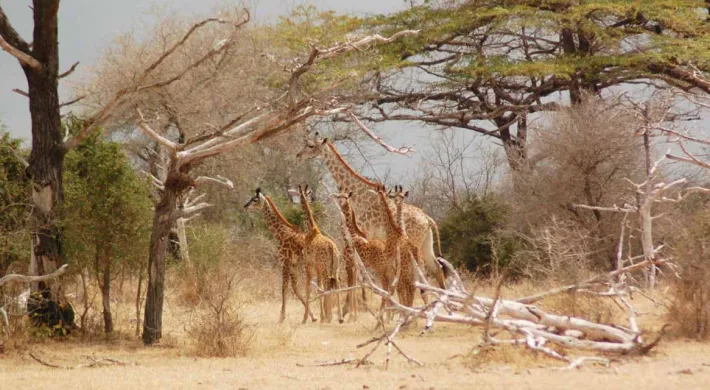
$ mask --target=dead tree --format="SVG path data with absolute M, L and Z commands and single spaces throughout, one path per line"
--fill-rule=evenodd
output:
M 202 182 L 218 180 L 205 177 L 193 177 L 192 169 L 205 160 L 238 147 L 242 147 L 277 135 L 313 117 L 330 115 L 346 111 L 348 107 L 340 104 L 328 94 L 335 86 L 327 85 L 316 91 L 305 93 L 299 92 L 299 79 L 318 63 L 344 53 L 363 49 L 372 44 L 388 42 L 414 32 L 404 31 L 387 38 L 378 35 L 366 37 L 324 49 L 312 47 L 305 61 L 288 68 L 287 87 L 285 93 L 268 102 L 259 105 L 238 116 L 210 133 L 202 133 L 178 142 L 172 141 L 153 129 L 152 122 L 158 123 L 157 116 L 152 119 L 145 116 L 138 106 L 135 110 L 135 117 L 140 130 L 167 151 L 166 178 L 156 206 L 151 236 L 148 275 L 148 285 L 143 336 L 144 344 L 152 344 L 161 338 L 167 237 L 174 222 L 180 218 L 189 218 L 210 205 L 206 203 L 197 203 L 179 210 L 176 206 L 185 195 Z M 173 120 L 173 125 L 178 126 Z

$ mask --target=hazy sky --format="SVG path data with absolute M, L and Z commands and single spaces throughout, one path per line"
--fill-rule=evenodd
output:
M 218 4 L 225 4 L 224 0 L 69 0 L 62 0 L 59 15 L 60 71 L 64 71 L 78 60 L 81 64 L 74 74 L 60 83 L 60 100 L 67 100 L 72 80 L 79 80 L 85 73 L 87 68 L 100 57 L 105 47 L 117 36 L 139 26 L 141 21 L 146 21 L 146 12 L 155 6 L 163 6 L 172 9 L 195 13 L 206 14 Z M 28 140 L 30 136 L 30 121 L 27 98 L 11 91 L 15 88 L 26 90 L 26 80 L 18 62 L 5 52 L 0 51 L 0 118 L 12 135 Z M 279 15 L 285 15 L 296 5 L 311 4 L 323 9 L 334 9 L 340 12 L 349 12 L 361 14 L 385 13 L 404 9 L 408 3 L 404 0 L 307 0 L 252 0 L 247 3 L 257 21 L 267 22 L 276 20 Z M 413 169 L 430 142 L 431 130 L 412 124 L 399 122 L 375 127 L 381 134 L 389 139 L 394 146 L 414 146 L 419 152 L 412 158 L 387 154 L 374 158 L 364 172 L 369 175 L 381 175 L 389 167 L 394 174 L 402 175 Z M 29 0 L 0 0 L 0 4 L 14 26 L 27 41 L 31 40 L 32 28 L 32 17 Z M 372 144 L 366 149 L 373 150 Z

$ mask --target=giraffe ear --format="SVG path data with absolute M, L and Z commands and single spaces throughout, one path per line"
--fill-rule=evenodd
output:
M 259 187 L 257 188 L 256 189 L 256 193 L 257 195 L 261 194 L 261 188 Z
M 353 193 L 352 191 L 348 193 L 348 198 L 352 197 Z
M 409 195 L 409 191 L 405 191 L 407 192 L 404 192 L 404 197 L 407 197 Z
M 329 140 L 328 138 L 324 138 L 322 142 L 322 144 L 326 144 Z

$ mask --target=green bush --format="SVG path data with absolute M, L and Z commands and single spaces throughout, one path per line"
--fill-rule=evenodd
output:
M 518 241 L 502 232 L 510 211 L 506 204 L 493 196 L 488 196 L 481 198 L 475 196 L 462 203 L 462 206 L 449 210 L 446 217 L 439 225 L 440 229 L 442 249 L 444 256 L 456 266 L 463 266 L 469 270 L 482 273 L 489 273 L 508 266 L 513 255 L 519 246 Z

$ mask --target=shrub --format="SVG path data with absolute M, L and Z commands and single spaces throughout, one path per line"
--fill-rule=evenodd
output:
M 239 270 L 225 262 L 209 270 L 204 275 L 209 281 L 198 295 L 204 311 L 193 322 L 188 331 L 193 343 L 193 352 L 196 356 L 225 357 L 244 355 L 250 345 L 252 338 L 249 328 L 239 314 L 239 305 L 236 299 L 236 286 L 245 278 L 239 275 Z
M 462 203 L 460 208 L 451 209 L 446 217 L 439 225 L 440 229 L 442 249 L 445 257 L 455 265 L 464 267 L 472 271 L 487 273 L 498 270 L 508 265 L 518 246 L 518 240 L 501 232 L 509 213 L 509 208 L 500 200 L 492 196 L 488 196 L 481 198 L 475 196 Z
M 671 288 L 670 301 L 667 307 L 667 320 L 672 326 L 672 332 L 680 336 L 696 338 L 702 340 L 710 340 L 710 209 L 708 205 L 710 197 L 698 195 L 687 201 L 680 208 L 678 218 L 672 218 L 675 222 L 668 231 L 674 235 L 669 240 L 674 250 L 674 258 L 676 263 L 680 268 L 680 278 L 671 278 Z

